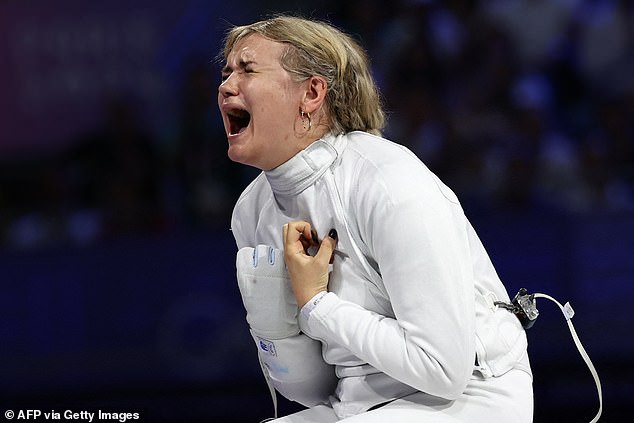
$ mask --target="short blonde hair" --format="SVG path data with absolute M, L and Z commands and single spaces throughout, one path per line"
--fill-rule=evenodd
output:
M 327 23 L 293 16 L 281 15 L 247 25 L 234 27 L 229 30 L 225 39 L 223 53 L 225 60 L 237 42 L 251 34 L 258 34 L 268 39 L 290 46 L 280 59 L 282 67 L 294 76 L 297 81 L 302 81 L 314 76 L 324 77 L 327 82 L 326 102 L 330 129 L 335 134 L 359 130 L 379 135 L 385 124 L 385 117 L 378 89 L 371 74 L 368 57 L 365 51 L 353 38 Z

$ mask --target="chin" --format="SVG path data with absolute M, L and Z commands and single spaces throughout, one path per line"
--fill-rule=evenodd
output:
M 259 168 L 252 159 L 251 156 L 247 154 L 238 147 L 230 146 L 227 154 L 230 160 L 234 162 L 254 167 Z
M 230 146 L 228 149 L 227 156 L 228 154 L 229 159 L 235 162 L 244 164 L 245 159 L 244 155 L 240 153 L 236 147 Z

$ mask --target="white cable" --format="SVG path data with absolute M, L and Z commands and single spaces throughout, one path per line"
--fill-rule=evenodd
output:
M 597 372 L 593 364 L 583 346 L 575 330 L 571 320 L 574 314 L 574 311 L 568 301 L 564 306 L 551 296 L 545 294 L 537 293 L 532 295 L 536 298 L 546 298 L 558 305 L 565 317 L 575 344 L 582 357 L 589 369 L 594 379 L 599 397 L 599 409 L 595 417 L 591 421 L 590 423 L 596 423 L 599 419 L 602 413 L 602 390 L 600 380 Z

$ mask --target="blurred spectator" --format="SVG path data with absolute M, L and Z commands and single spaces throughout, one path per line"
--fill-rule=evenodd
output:
M 597 206 L 614 210 L 625 210 L 634 211 L 634 92 L 627 95 L 603 99 L 595 104 L 598 124 L 588 139 L 588 153 L 593 152 L 595 160 L 588 163 L 587 182 L 589 186 L 593 186 L 597 197 Z M 586 157 L 591 160 L 592 156 Z
M 548 59 L 553 48 L 566 29 L 575 5 L 579 0 L 492 0 L 482 2 L 481 10 L 492 22 L 504 30 L 515 47 L 521 64 L 531 70 L 542 65 Z
M 578 41 L 579 51 L 579 65 L 581 73 L 589 79 L 603 87 L 609 87 L 615 82 L 624 83 L 622 72 L 629 68 L 629 87 L 632 88 L 632 62 L 634 51 L 634 3 L 629 0 L 588 0 L 580 3 L 576 16 L 579 27 Z M 620 85 L 620 89 L 626 88 Z M 618 80 L 614 81 L 615 76 Z
M 3 163 L 0 179 L 0 227 L 4 229 L 4 238 L 5 244 L 17 249 L 27 249 L 49 245 L 54 245 L 64 237 L 65 229 L 62 202 L 64 187 L 62 175 L 59 168 L 55 166 L 55 159 L 40 157 L 36 159 L 22 159 L 9 163 Z
M 216 84 L 219 73 L 213 73 L 214 69 L 207 63 L 195 60 L 189 67 L 183 87 L 178 136 L 174 160 L 182 197 L 185 221 L 195 226 L 228 228 L 233 205 L 243 186 L 238 167 L 227 158 L 227 143 L 223 126 L 217 113 Z
M 102 128 L 84 136 L 74 144 L 68 154 L 65 167 L 68 187 L 68 204 L 71 233 L 78 240 L 86 240 L 87 231 L 96 236 L 110 237 L 124 234 L 143 233 L 147 234 L 163 230 L 164 217 L 160 199 L 161 163 L 153 140 L 140 126 L 131 103 L 120 97 L 112 97 L 105 103 L 105 119 Z
M 386 136 L 409 147 L 456 191 L 467 206 L 510 209 L 544 207 L 579 213 L 634 210 L 634 3 L 630 0 L 487 0 L 450 0 L 342 1 L 326 0 L 278 3 L 272 0 L 262 3 L 267 12 L 289 4 L 306 14 L 327 19 L 359 38 L 367 50 L 389 114 Z M 109 102 L 104 127 L 78 141 L 60 168 L 57 154 L 3 163 L 0 224 L 7 244 L 23 248 L 68 239 L 83 245 L 114 234 L 151 233 L 183 226 L 197 228 L 227 227 L 233 202 L 254 174 L 230 162 L 226 156 L 226 138 L 216 110 L 216 72 L 207 59 L 186 61 L 181 57 L 184 77 L 175 84 L 181 87 L 176 131 L 154 134 L 167 147 L 161 150 L 136 119 L 137 106 L 121 98 Z M 211 45 L 210 58 L 217 44 Z

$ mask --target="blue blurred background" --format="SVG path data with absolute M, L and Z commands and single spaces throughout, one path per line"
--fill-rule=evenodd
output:
M 224 2 L 208 0 L 0 1 L 0 406 L 4 408 L 137 410 L 149 422 L 254 422 L 271 415 L 272 408 L 249 335 L 233 272 L 235 248 L 228 224 L 233 202 L 255 173 L 226 159 L 226 141 L 215 102 L 220 69 L 216 59 L 224 32 L 230 24 L 245 24 L 274 12 L 289 11 L 328 20 L 356 36 L 367 49 L 390 116 L 386 136 L 409 147 L 458 194 L 512 296 L 521 286 L 571 302 L 577 313 L 573 322 L 602 379 L 606 406 L 603 421 L 614 421 L 630 410 L 634 391 L 634 338 L 629 335 L 634 319 L 631 309 L 634 268 L 634 2 L 625 0 L 504 0 L 476 1 L 370 0 L 256 1 Z M 541 317 L 528 333 L 534 374 L 536 422 L 589 421 L 599 406 L 594 381 L 574 346 L 559 308 L 545 300 L 538 300 Z M 298 409 L 282 400 L 283 412 Z

